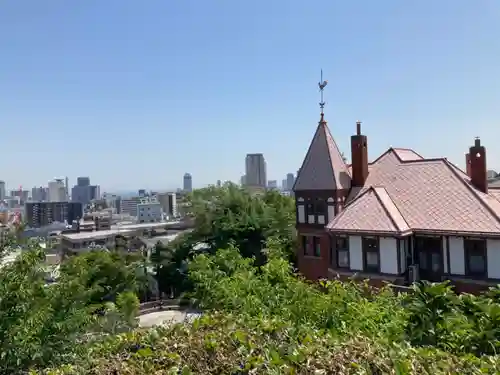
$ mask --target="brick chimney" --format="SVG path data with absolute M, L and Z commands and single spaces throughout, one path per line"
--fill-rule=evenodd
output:
M 486 156 L 486 152 L 485 147 L 481 145 L 480 139 L 477 137 L 475 140 L 474 145 L 469 149 L 470 167 L 470 172 L 471 182 L 474 187 L 484 193 L 488 193 L 487 173 Z
M 470 155 L 471 154 L 467 153 L 465 155 L 466 170 L 466 174 L 470 177 L 471 177 L 471 166 Z
M 367 178 L 368 174 L 368 161 L 367 138 L 366 136 L 361 134 L 361 123 L 359 120 L 356 124 L 356 135 L 351 136 L 351 151 L 352 173 L 352 177 L 351 186 L 355 187 L 359 187 L 363 186 Z

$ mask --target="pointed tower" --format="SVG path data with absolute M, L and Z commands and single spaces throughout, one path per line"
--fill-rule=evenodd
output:
M 299 170 L 293 189 L 296 200 L 297 228 L 300 244 L 298 255 L 299 270 L 309 279 L 315 279 L 326 277 L 328 272 L 330 240 L 325 227 L 341 209 L 351 186 L 351 177 L 344 161 L 343 156 L 331 134 L 324 116 L 324 110 L 323 91 L 327 83 L 321 78 L 319 85 L 321 96 L 320 106 L 321 110 L 320 120 L 303 162 Z

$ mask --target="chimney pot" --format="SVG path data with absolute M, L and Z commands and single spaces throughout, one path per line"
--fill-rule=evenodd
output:
M 484 193 L 488 192 L 487 174 L 486 151 L 485 147 L 481 145 L 479 137 L 477 137 L 474 142 L 474 146 L 470 147 L 468 157 L 469 164 L 468 165 L 470 173 L 471 183 L 475 188 Z
M 361 134 L 361 122 L 357 120 L 356 125 L 356 135 L 351 135 L 351 150 L 352 172 L 352 178 L 351 182 L 352 186 L 360 187 L 364 185 L 368 175 L 368 158 L 367 141 L 367 137 Z

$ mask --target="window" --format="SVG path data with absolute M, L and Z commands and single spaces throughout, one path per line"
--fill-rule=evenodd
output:
M 347 236 L 335 236 L 335 244 L 336 254 L 335 263 L 338 268 L 349 268 L 349 244 Z
M 319 237 L 313 237 L 313 244 L 314 256 L 316 257 L 320 257 L 321 255 L 321 238 Z
M 308 255 L 308 249 L 307 238 L 306 236 L 302 236 L 302 247 L 304 255 Z
M 465 259 L 465 270 L 467 276 L 480 277 L 487 277 L 486 245 L 486 241 L 477 239 L 464 239 Z
M 324 200 L 320 198 L 317 198 L 314 205 L 314 213 L 318 215 L 324 215 L 326 212 L 326 204 Z
M 379 273 L 380 268 L 379 245 L 377 238 L 363 238 L 362 242 L 363 250 L 363 254 L 364 272 Z

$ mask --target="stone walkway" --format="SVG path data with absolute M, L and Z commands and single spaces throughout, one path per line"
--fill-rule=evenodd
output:
M 158 311 L 143 315 L 139 316 L 139 323 L 140 327 L 153 327 L 153 326 L 165 324 L 189 322 L 198 317 L 202 315 L 197 312 L 177 310 L 164 310 L 162 311 Z

